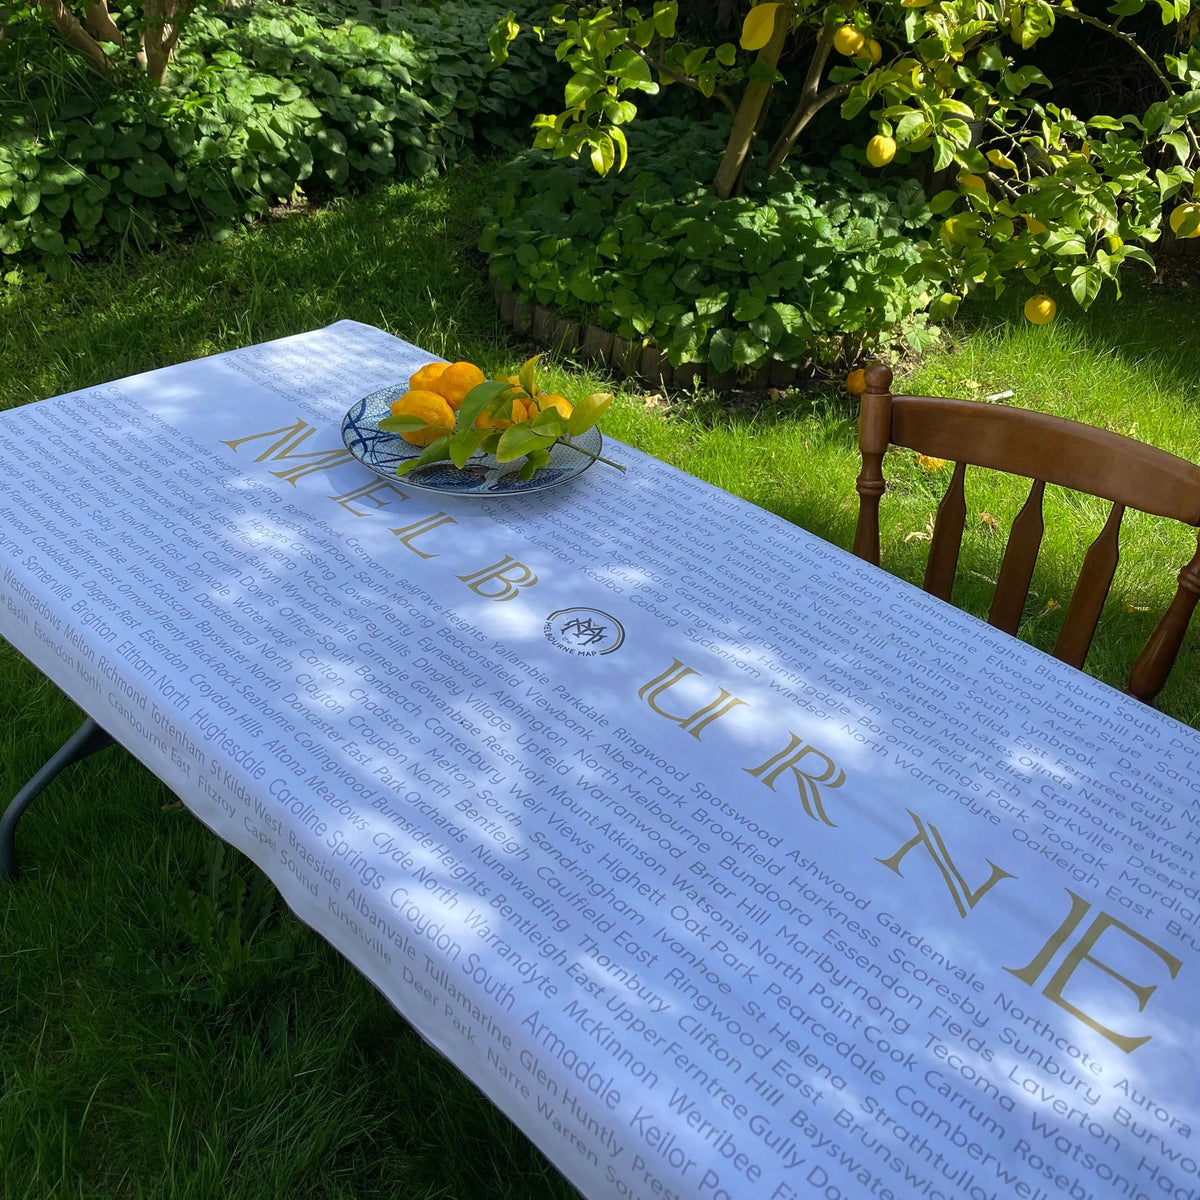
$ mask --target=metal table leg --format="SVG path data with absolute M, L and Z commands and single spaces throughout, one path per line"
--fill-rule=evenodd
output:
M 13 798 L 0 818 L 0 879 L 14 881 L 18 874 L 15 851 L 15 831 L 22 814 L 35 798 L 65 767 L 113 744 L 114 739 L 89 716 L 76 731 Z

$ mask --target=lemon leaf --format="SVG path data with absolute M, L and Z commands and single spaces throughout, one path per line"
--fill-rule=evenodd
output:
M 776 12 L 780 6 L 778 3 L 767 3 L 757 5 L 749 11 L 745 19 L 739 43 L 743 49 L 753 51 L 762 49 L 770 40 L 774 30 Z
M 519 477 L 524 481 L 529 481 L 537 470 L 547 464 L 549 460 L 549 451 L 545 449 L 535 449 L 528 454 L 526 462 L 520 470 Z
M 459 428 L 469 428 L 474 424 L 480 413 L 499 397 L 507 393 L 516 391 L 515 387 L 506 381 L 496 380 L 489 380 L 475 386 L 466 394 L 459 409 L 458 420 Z
M 449 439 L 447 449 L 451 460 L 458 469 L 463 469 L 467 462 L 479 447 L 486 435 L 486 431 L 468 427 L 461 429 Z
M 418 467 L 449 459 L 450 455 L 448 447 L 450 439 L 447 434 L 430 443 L 421 454 L 400 464 L 395 471 L 398 476 L 402 476 Z
M 549 408 L 537 415 L 529 424 L 532 430 L 540 434 L 557 438 L 567 433 L 568 427 L 566 419 L 555 409 Z
M 567 421 L 567 431 L 572 436 L 577 436 L 593 426 L 603 415 L 613 401 L 613 395 L 606 393 L 593 393 L 577 403 Z
M 526 423 L 511 426 L 503 432 L 494 454 L 498 462 L 511 462 L 537 449 L 547 449 L 556 439 L 535 433 Z
M 399 433 L 410 432 L 426 428 L 428 423 L 425 419 L 411 414 L 405 414 L 397 416 L 389 416 L 380 420 L 379 427 L 382 431 Z
M 521 367 L 518 376 L 521 385 L 529 396 L 535 396 L 538 391 L 535 381 L 535 367 L 542 354 L 538 354 L 528 359 Z

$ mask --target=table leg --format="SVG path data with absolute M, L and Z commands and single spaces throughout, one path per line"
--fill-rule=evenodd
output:
M 76 731 L 11 800 L 0 819 L 0 879 L 14 881 L 18 874 L 15 851 L 15 831 L 22 814 L 35 798 L 65 767 L 113 744 L 113 738 L 88 716 Z

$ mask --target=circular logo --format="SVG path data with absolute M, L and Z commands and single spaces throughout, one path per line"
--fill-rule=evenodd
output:
M 618 649 L 624 641 L 625 632 L 620 622 L 608 612 L 588 607 L 573 607 L 554 612 L 547 617 L 543 628 L 546 639 L 557 649 L 568 654 L 587 657 L 609 654 Z

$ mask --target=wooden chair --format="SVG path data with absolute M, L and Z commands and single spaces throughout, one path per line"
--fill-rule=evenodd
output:
M 937 510 L 923 590 L 949 602 L 965 522 L 964 478 L 968 463 L 1033 479 L 1028 499 L 1012 525 L 988 619 L 991 626 L 1016 634 L 1043 534 L 1042 499 L 1047 482 L 1113 501 L 1108 520 L 1086 554 L 1053 655 L 1081 670 L 1117 566 L 1119 529 L 1126 507 L 1171 518 L 1200 529 L 1200 467 L 1153 446 L 1070 420 L 1026 410 L 971 401 L 891 394 L 892 372 L 883 366 L 868 367 L 860 417 L 861 472 L 856 484 L 860 499 L 854 554 L 879 566 L 879 501 L 886 487 L 881 465 L 889 444 L 956 462 L 952 479 Z M 1149 704 L 1168 678 L 1200 594 L 1200 538 L 1196 553 L 1179 574 L 1176 594 L 1130 671 L 1126 691 Z

